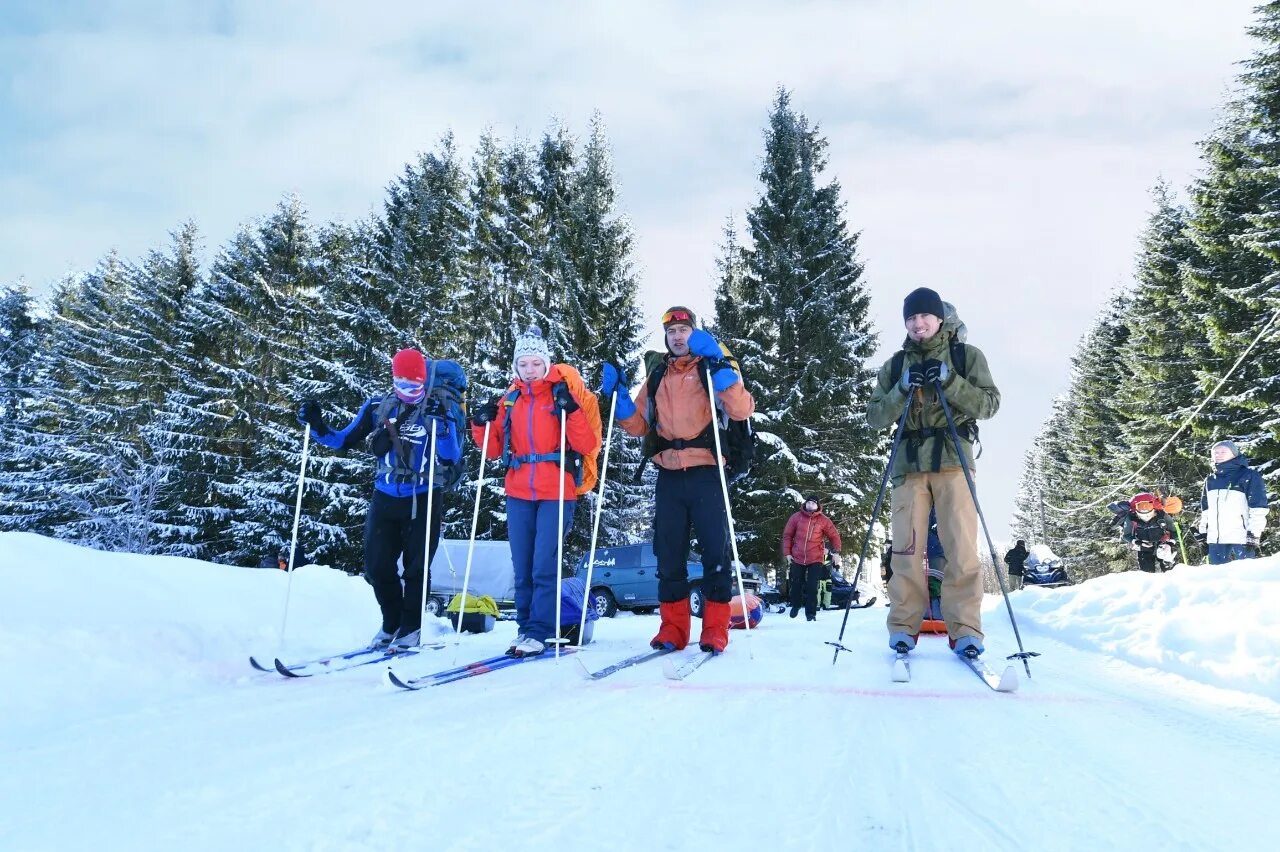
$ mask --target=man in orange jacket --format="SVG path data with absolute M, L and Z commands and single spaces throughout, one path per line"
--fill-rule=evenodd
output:
M 818 584 L 826 576 L 825 555 L 828 544 L 831 548 L 835 565 L 840 566 L 841 539 L 833 522 L 823 513 L 817 495 L 807 495 L 801 509 L 790 517 L 784 529 L 782 544 L 783 555 L 790 565 L 788 583 L 791 618 L 796 618 L 802 605 L 808 621 L 816 621 Z
M 691 527 L 702 547 L 704 612 L 699 646 L 705 651 L 719 654 L 727 647 L 733 577 L 728 537 L 728 519 L 717 466 L 725 462 L 716 458 L 713 432 L 715 423 L 706 382 L 714 389 L 718 403 L 733 420 L 745 420 L 754 412 L 754 401 L 717 341 L 707 332 L 696 328 L 695 313 L 680 305 L 665 312 L 662 318 L 666 343 L 665 370 L 652 402 L 645 383 L 632 401 L 623 378 L 611 364 L 603 365 L 602 393 L 607 397 L 617 390 L 617 420 L 624 431 L 639 438 L 653 430 L 655 452 L 650 456 L 658 471 L 655 500 L 653 549 L 658 561 L 661 626 L 651 645 L 656 649 L 678 650 L 688 645 L 691 619 L 687 565 Z

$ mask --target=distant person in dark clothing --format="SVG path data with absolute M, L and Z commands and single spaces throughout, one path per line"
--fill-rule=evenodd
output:
M 1025 540 L 1019 539 L 1014 547 L 1005 554 L 1004 558 L 1007 568 L 1007 572 L 1010 590 L 1017 590 L 1022 587 L 1025 563 L 1028 553 Z

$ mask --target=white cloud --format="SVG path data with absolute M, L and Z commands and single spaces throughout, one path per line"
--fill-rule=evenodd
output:
M 842 181 L 889 351 L 899 338 L 898 307 L 906 289 L 928 283 L 958 304 L 1004 387 L 1005 407 L 988 428 L 982 479 L 989 520 L 1003 530 L 1024 451 L 1066 380 L 1068 352 L 1111 287 L 1127 279 L 1152 185 L 1161 175 L 1182 186 L 1197 165 L 1195 141 L 1209 133 L 1237 62 L 1253 50 L 1244 33 L 1252 1 L 984 2 L 668 3 L 351 3 L 90 5 L 32 35 L 0 36 L 0 72 L 8 77 L 0 130 L 0 280 L 45 285 L 71 268 L 88 268 L 109 248 L 139 256 L 183 219 L 194 218 L 215 248 L 243 221 L 268 212 L 285 192 L 298 192 L 317 219 L 355 219 L 380 204 L 383 189 L 407 161 L 452 128 L 466 151 L 484 127 L 537 137 L 555 115 L 582 132 L 593 109 L 602 109 L 615 150 L 622 206 L 635 224 L 646 306 L 652 314 L 676 300 L 707 310 L 720 227 L 754 199 L 763 122 L 776 85 L 785 84 L 830 140 L 831 172 Z

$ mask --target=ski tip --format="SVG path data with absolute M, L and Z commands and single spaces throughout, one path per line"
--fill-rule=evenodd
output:
M 391 668 L 387 668 L 387 677 L 389 682 L 393 685 L 402 689 L 411 690 L 417 689 L 416 687 L 409 683 L 400 679 Z
M 1020 680 L 1014 667 L 1010 665 L 1005 668 L 1000 678 L 997 690 L 1001 692 L 1016 692 L 1020 684 Z
M 676 667 L 671 659 L 663 659 L 663 673 L 665 678 L 672 680 L 681 680 L 681 678 Z
M 307 677 L 307 675 L 296 672 L 288 668 L 283 662 L 276 658 L 274 661 L 275 670 L 284 677 L 293 678 Z
M 580 657 L 575 657 L 574 661 L 584 676 L 589 679 L 595 679 L 595 676 L 589 669 Z
M 249 664 L 255 669 L 262 672 L 271 672 L 273 669 L 264 665 L 258 661 L 253 656 L 249 656 Z

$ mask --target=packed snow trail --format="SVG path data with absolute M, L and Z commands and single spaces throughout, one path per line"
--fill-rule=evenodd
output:
M 0 544 L 0 666 L 6 678 L 0 701 L 0 848 L 30 850 L 82 848 L 562 850 L 590 841 L 621 849 L 1225 849 L 1271 849 L 1271 810 L 1280 751 L 1280 705 L 1262 671 L 1276 665 L 1273 643 L 1254 638 L 1252 667 L 1238 657 L 1239 636 L 1215 636 L 1221 625 L 1205 626 L 1198 654 L 1235 656 L 1239 688 L 1224 688 L 1220 671 L 1200 680 L 1132 664 L 1096 650 L 1096 635 L 1121 643 L 1125 615 L 1105 623 L 1088 587 L 1014 594 L 1028 648 L 1042 652 L 1016 694 L 995 694 L 952 658 L 942 637 L 921 637 L 909 685 L 890 682 L 882 606 L 851 614 L 846 644 L 853 649 L 832 666 L 827 641 L 839 628 L 840 611 L 823 612 L 815 623 L 767 614 L 749 660 L 736 630 L 727 653 L 681 682 L 666 681 L 657 665 L 635 666 L 593 683 L 572 659 L 550 660 L 415 693 L 388 686 L 380 665 L 299 681 L 251 670 L 246 655 L 273 653 L 284 575 L 180 560 L 94 553 L 32 536 L 1 534 Z M 290 654 L 316 655 L 364 637 L 377 612 L 364 581 L 321 568 L 305 568 L 294 578 Z M 658 621 L 652 616 L 622 616 L 600 622 L 583 659 L 595 670 L 642 650 Z M 499 653 L 513 637 L 513 625 L 503 621 L 493 633 L 462 638 L 460 647 L 406 659 L 396 667 L 410 677 Z M 1196 606 L 1212 608 L 1194 568 L 1166 575 L 1167 621 L 1192 624 Z M 986 611 L 990 663 L 1015 649 L 998 598 Z M 1280 564 L 1251 566 L 1253 591 L 1279 609 Z M 1106 578 L 1115 605 L 1150 592 L 1137 575 Z M 46 619 L 54 602 L 74 625 L 50 632 Z

